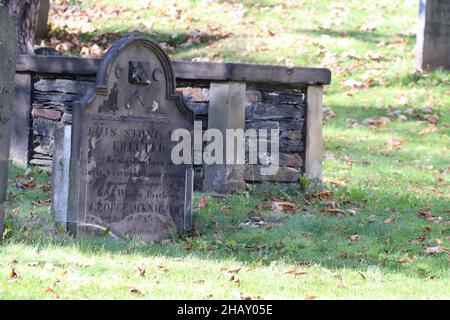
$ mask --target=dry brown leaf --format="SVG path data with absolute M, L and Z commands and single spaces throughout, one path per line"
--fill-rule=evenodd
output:
M 362 121 L 363 126 L 364 125 L 367 125 L 373 127 L 379 128 L 384 126 L 391 121 L 390 120 L 388 117 L 381 117 L 379 118 L 375 117 L 371 117 Z
M 192 282 L 195 284 L 204 284 L 205 282 L 205 280 L 199 279 L 201 280 L 196 280 Z
M 223 213 L 227 213 L 231 211 L 231 207 L 228 206 L 224 206 L 221 210 Z
M 305 271 L 291 270 L 290 270 L 288 271 L 283 273 L 283 274 L 288 275 L 292 275 L 297 276 L 306 275 L 309 273 Z
M 158 267 L 161 271 L 165 273 L 169 271 L 169 269 L 161 265 L 158 266 Z
M 29 179 L 18 179 L 16 183 L 16 187 L 25 188 L 32 188 L 36 183 L 33 177 Z
M 331 191 L 325 190 L 318 193 L 308 195 L 313 198 L 324 199 L 333 197 L 333 192 Z
M 429 122 L 435 124 L 438 122 L 439 118 L 436 114 L 429 114 L 431 115 L 427 115 L 423 116 L 423 118 L 424 120 Z
M 138 273 L 140 277 L 144 278 L 146 273 L 146 269 L 145 266 L 141 265 L 143 266 L 138 266 L 137 269 Z
M 450 251 L 446 248 L 441 246 L 437 246 L 433 247 L 427 247 L 421 251 L 425 254 L 433 254 L 446 253 L 450 255 Z
M 127 287 L 131 293 L 136 294 L 142 294 L 141 290 L 138 287 L 134 286 L 129 286 Z
M 347 239 L 350 243 L 355 242 L 361 240 L 362 237 L 360 235 L 354 234 L 356 235 L 351 235 L 347 237 Z
M 282 207 L 285 212 L 289 214 L 293 213 L 297 211 L 297 208 L 295 204 L 290 202 L 277 202 L 278 205 Z
M 342 216 L 346 214 L 345 210 L 336 208 L 331 208 L 327 209 L 322 209 L 320 212 L 327 214 L 335 215 L 340 216 Z
M 233 274 L 228 280 L 228 281 L 233 282 L 237 284 L 240 284 L 240 278 L 236 275 Z
M 19 273 L 18 272 L 15 268 L 11 268 L 10 272 L 8 274 L 8 278 L 11 279 L 15 279 L 20 277 Z
M 199 202 L 198 208 L 206 208 L 209 202 L 209 200 L 208 196 L 202 196 Z
M 420 135 L 424 135 L 429 133 L 433 133 L 437 131 L 437 128 L 435 124 L 432 124 L 428 126 L 424 129 L 419 132 Z
M 336 117 L 336 115 L 332 109 L 330 108 L 324 108 L 323 110 L 323 114 L 325 118 L 325 119 L 330 120 L 328 119 L 332 119 Z
M 221 271 L 225 271 L 227 273 L 236 273 L 236 274 L 240 272 L 241 268 L 240 266 L 239 268 L 231 269 L 226 268 L 222 268 Z
M 360 81 L 349 79 L 347 80 L 342 81 L 342 85 L 345 87 L 351 88 L 354 89 L 361 89 L 366 87 L 367 85 L 364 83 Z
M 418 211 L 417 212 L 417 213 L 419 216 L 424 218 L 428 220 L 435 221 L 442 221 L 442 217 L 431 214 L 427 212 L 425 212 L 429 210 L 429 208 L 425 208 Z

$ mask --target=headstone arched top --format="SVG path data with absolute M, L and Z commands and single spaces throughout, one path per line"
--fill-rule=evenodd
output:
M 193 121 L 193 113 L 175 90 L 175 78 L 170 59 L 160 46 L 154 41 L 138 37 L 130 36 L 117 41 L 107 52 L 100 65 L 97 75 L 95 98 L 97 102 L 88 107 L 86 112 L 92 114 L 110 114 L 116 116 L 149 117 L 165 117 L 170 116 L 173 120 L 182 119 Z M 174 112 L 176 107 L 179 112 Z

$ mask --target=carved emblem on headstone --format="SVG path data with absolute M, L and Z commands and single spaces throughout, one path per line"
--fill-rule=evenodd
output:
M 150 64 L 145 62 L 139 61 L 130 61 L 129 64 L 129 81 L 131 84 L 142 85 L 150 85 L 151 83 L 151 68 Z

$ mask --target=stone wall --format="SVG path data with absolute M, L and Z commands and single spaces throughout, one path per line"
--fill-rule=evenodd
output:
M 208 126 L 208 110 L 210 99 L 210 83 L 237 81 L 245 84 L 246 91 L 245 104 L 245 129 L 280 129 L 280 169 L 277 174 L 270 176 L 261 175 L 261 165 L 245 165 L 244 176 L 246 183 L 257 183 L 269 181 L 295 183 L 305 172 L 307 125 L 306 121 L 307 115 L 308 88 L 316 86 L 320 87 L 330 82 L 330 72 L 326 69 L 297 68 L 289 69 L 284 67 L 259 65 L 174 62 L 174 68 L 177 75 L 177 91 L 182 92 L 187 105 L 194 111 L 196 120 L 202 121 L 204 131 Z M 21 127 L 21 122 L 31 127 L 29 141 L 20 142 L 22 150 L 28 145 L 30 150 L 25 159 L 28 163 L 51 167 L 54 147 L 54 129 L 71 123 L 72 113 L 72 103 L 80 99 L 87 90 L 95 85 L 96 70 L 99 63 L 99 59 L 87 59 L 40 56 L 18 56 L 18 73 L 30 75 L 31 101 L 29 121 L 23 114 L 16 114 L 16 127 Z M 195 188 L 201 190 L 204 175 L 203 167 L 196 165 L 195 170 Z M 27 106 L 17 106 L 17 110 L 24 110 Z M 312 129 L 317 124 L 310 124 Z
M 261 176 L 258 165 L 246 165 L 245 178 L 248 182 L 274 181 L 283 182 L 296 182 L 303 172 L 304 154 L 304 121 L 306 107 L 305 98 L 305 90 L 299 89 L 283 89 L 278 86 L 271 87 L 254 84 L 249 84 L 246 93 L 246 128 L 263 129 L 280 129 L 280 169 L 275 176 Z M 33 77 L 32 122 L 32 146 L 30 163 L 36 165 L 51 166 L 54 147 L 54 129 L 65 124 L 71 124 L 72 108 L 70 104 L 81 98 L 87 87 L 95 85 L 95 78 L 61 78 L 57 76 L 37 74 Z M 209 84 L 204 82 L 196 83 L 179 82 L 176 89 L 183 93 L 184 100 L 195 111 L 196 119 L 202 121 L 204 130 L 207 129 L 209 94 Z M 200 189 L 201 183 L 202 167 L 196 166 L 197 180 L 196 186 Z
M 35 75 L 33 78 L 33 87 L 31 117 L 32 136 L 31 141 L 30 163 L 36 165 L 51 166 L 54 147 L 54 129 L 63 124 L 71 124 L 72 111 L 71 104 L 80 99 L 89 86 L 95 85 L 95 79 L 91 78 L 78 78 L 66 79 L 53 75 Z

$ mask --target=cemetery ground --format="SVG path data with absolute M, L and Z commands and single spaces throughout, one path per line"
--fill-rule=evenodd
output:
M 440 71 L 420 75 L 413 70 L 417 1 L 295 1 L 282 5 L 275 1 L 245 1 L 244 5 L 211 1 L 207 6 L 195 1 L 173 7 L 161 4 L 146 8 L 132 7 L 129 1 L 112 0 L 103 2 L 107 9 L 118 10 L 120 18 L 98 17 L 80 25 L 93 29 L 80 34 L 89 52 L 93 37 L 106 32 L 115 37 L 153 19 L 150 29 L 173 50 L 172 58 L 189 60 L 200 57 L 216 60 L 328 67 L 333 71 L 332 85 L 324 91 L 324 192 L 306 195 L 299 190 L 304 181 L 299 181 L 297 190 L 285 191 L 275 185 L 265 190 L 244 192 L 219 199 L 196 193 L 196 235 L 175 238 L 161 243 L 148 245 L 127 240 L 111 241 L 105 238 L 74 240 L 60 230 L 51 215 L 49 199 L 50 176 L 40 168 L 34 167 L 27 171 L 11 166 L 9 182 L 5 239 L 0 249 L 0 298 L 82 299 L 87 298 L 146 298 L 251 299 L 396 298 L 448 298 L 450 291 L 450 192 L 449 187 L 450 105 L 449 72 Z M 49 37 L 58 40 L 57 34 L 67 38 L 66 29 L 58 26 Z M 195 40 L 194 29 L 204 32 L 203 38 Z M 120 14 L 121 10 L 130 10 L 130 15 Z

